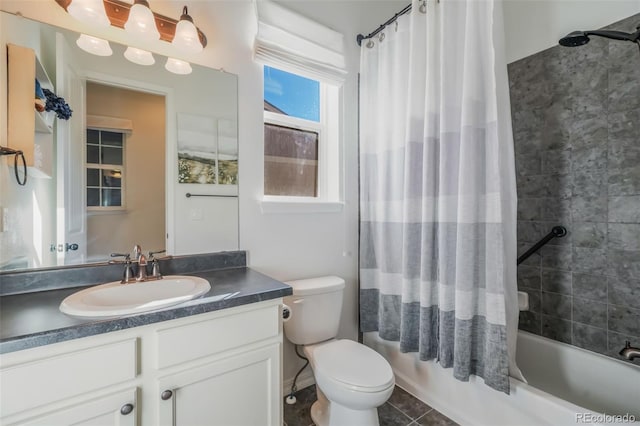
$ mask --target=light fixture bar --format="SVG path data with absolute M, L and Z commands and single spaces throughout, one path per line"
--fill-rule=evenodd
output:
M 124 29 L 124 25 L 127 21 L 130 8 L 134 5 L 118 0 L 103 0 L 107 16 L 113 26 Z M 177 24 L 180 21 L 153 12 L 157 28 L 160 33 L 160 39 L 171 43 L 174 37 Z M 203 47 L 207 46 L 207 39 L 204 33 L 199 29 L 197 29 L 199 38 Z M 66 11 L 72 0 L 54 0 Z

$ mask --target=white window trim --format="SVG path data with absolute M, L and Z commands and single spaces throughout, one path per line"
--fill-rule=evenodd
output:
M 297 70 L 288 68 L 278 64 L 272 67 L 318 81 L 320 85 L 320 122 L 290 116 L 264 110 L 264 123 L 289 127 L 318 133 L 318 156 L 317 197 L 276 196 L 263 194 L 262 198 L 258 199 L 263 214 L 282 213 L 315 213 L 338 212 L 343 210 L 344 203 L 342 197 L 341 183 L 342 179 L 342 151 L 341 97 L 342 87 L 325 82 L 314 77 L 306 75 Z
M 93 214 L 106 213 L 104 214 L 123 213 L 127 212 L 126 199 L 126 171 L 126 148 L 127 134 L 125 129 L 104 129 L 87 126 L 84 133 L 88 130 L 95 130 L 101 132 L 105 131 L 109 132 L 120 133 L 123 135 L 123 143 L 122 147 L 123 163 L 122 165 L 115 165 L 103 163 L 90 163 L 86 161 L 86 154 L 85 157 L 85 176 L 86 174 L 86 170 L 90 168 L 94 169 L 109 170 L 120 168 L 122 173 L 120 190 L 121 192 L 121 206 L 85 206 L 87 213 Z M 84 191 L 86 192 L 88 188 L 97 188 L 88 186 L 85 179 Z M 98 146 L 103 147 L 101 139 Z M 88 144 L 85 138 L 85 149 Z M 101 185 L 98 189 L 104 189 Z

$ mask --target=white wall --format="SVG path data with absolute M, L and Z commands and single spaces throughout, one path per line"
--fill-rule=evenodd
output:
M 640 0 L 505 0 L 504 7 L 507 63 L 510 63 L 551 47 L 557 45 L 559 39 L 572 31 L 592 30 L 600 28 L 640 12 Z

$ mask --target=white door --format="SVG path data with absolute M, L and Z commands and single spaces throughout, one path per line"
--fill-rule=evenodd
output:
M 85 179 L 85 117 L 86 85 L 84 80 L 80 78 L 74 66 L 74 57 L 72 49 L 61 34 L 56 34 L 56 92 L 58 96 L 63 96 L 74 112 L 70 120 L 57 120 L 57 210 L 57 246 L 58 264 L 71 264 L 85 262 L 87 255 L 86 205 L 84 185 Z
M 193 368 L 159 379 L 158 395 L 159 403 L 159 423 L 163 426 L 194 426 L 198 425 L 221 426 L 281 426 L 280 371 L 279 356 L 280 344 L 274 344 L 269 346 Z
M 23 421 L 6 423 L 7 426 L 13 425 L 36 426 L 68 425 L 81 426 L 134 426 L 138 424 L 137 419 L 138 415 L 137 404 L 137 392 L 134 388 L 129 390 L 85 400 L 76 404 L 53 410 L 45 414 L 39 415 Z

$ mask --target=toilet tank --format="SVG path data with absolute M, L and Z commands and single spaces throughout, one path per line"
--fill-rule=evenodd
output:
M 295 344 L 302 345 L 314 344 L 337 337 L 341 313 L 345 282 L 342 278 L 335 276 L 323 277 L 285 282 L 293 288 L 293 295 L 285 297 L 284 302 L 291 310 L 291 319 L 284 323 L 284 329 L 287 339 Z

